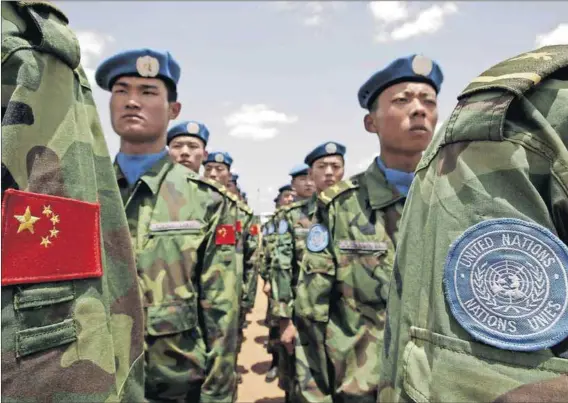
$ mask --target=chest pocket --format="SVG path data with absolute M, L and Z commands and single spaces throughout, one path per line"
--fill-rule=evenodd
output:
M 339 267 L 337 275 L 337 279 L 340 285 L 341 294 L 347 304 L 364 315 L 372 318 L 376 316 L 379 309 L 383 308 L 386 302 L 382 294 L 382 290 L 387 284 L 392 267 L 389 267 L 389 244 L 382 215 L 378 210 L 366 212 L 360 212 L 349 222 L 344 224 L 344 228 L 337 226 L 335 234 L 335 245 Z
M 155 336 L 179 333 L 194 328 L 197 323 L 197 306 L 198 300 L 197 287 L 199 272 L 199 251 L 205 239 L 205 230 L 193 229 L 152 230 L 152 225 L 141 250 L 137 251 L 137 265 L 140 283 L 144 297 L 144 306 L 146 314 L 146 329 L 148 334 Z

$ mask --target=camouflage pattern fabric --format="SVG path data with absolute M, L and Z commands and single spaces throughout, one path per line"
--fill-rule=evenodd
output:
M 298 331 L 296 354 L 296 369 L 299 382 L 299 394 L 302 401 L 375 402 L 377 394 L 388 288 L 394 259 L 394 248 L 404 197 L 392 186 L 388 184 L 382 172 L 374 161 L 367 170 L 347 181 L 340 182 L 318 195 L 318 206 L 312 222 L 322 224 L 329 232 L 329 244 L 320 252 L 314 252 L 307 248 L 302 262 L 295 303 L 296 324 Z
M 245 258 L 244 281 L 244 286 L 247 291 L 243 297 L 242 306 L 246 311 L 250 311 L 254 307 L 258 283 L 258 278 L 261 260 L 260 258 L 261 252 L 261 236 L 259 228 L 259 219 L 255 216 L 251 216 L 251 223 L 248 227 L 245 239 Z M 255 232 L 251 231 L 252 226 L 255 226 Z
M 200 402 L 233 402 L 236 395 L 236 355 L 239 295 L 235 291 L 240 283 L 237 273 L 234 231 L 236 218 L 234 205 L 226 196 L 226 192 L 213 181 L 201 178 L 184 166 L 172 163 L 167 155 L 156 163 L 131 189 L 116 162 L 115 169 L 127 216 L 136 257 L 139 276 L 144 298 L 146 341 L 146 397 L 153 401 L 188 399 L 200 391 Z M 221 242 L 232 229 L 233 239 Z
M 2 2 L 2 198 L 8 188 L 66 198 L 71 201 L 100 202 L 100 234 L 92 234 L 101 238 L 103 277 L 7 286 L 2 286 L 2 401 L 11 402 L 143 402 L 143 314 L 127 225 L 107 148 L 89 83 L 79 62 L 80 54 L 77 38 L 69 28 L 67 17 L 50 3 L 37 2 Z
M 247 284 L 245 278 L 251 268 L 250 260 L 251 258 L 251 253 L 248 249 L 248 244 L 246 240 L 248 233 L 248 228 L 252 219 L 252 210 L 240 200 L 237 199 L 237 205 L 238 209 L 237 216 L 239 221 L 237 237 L 238 237 L 237 248 L 237 265 L 238 269 L 237 274 L 241 284 L 238 288 L 240 294 L 239 297 L 240 305 L 239 309 L 238 332 L 238 347 L 237 349 L 240 353 L 243 337 L 243 328 L 246 317 L 246 309 L 243 301 L 247 298 L 248 292 Z
M 426 151 L 418 167 L 401 223 L 401 230 L 405 235 L 398 248 L 389 298 L 379 402 L 424 401 L 467 402 L 565 402 L 568 395 L 568 339 L 550 348 L 524 352 L 501 349 L 472 338 L 454 317 L 448 305 L 442 279 L 450 245 L 470 227 L 488 219 L 513 218 L 545 227 L 563 243 L 568 245 L 568 45 L 541 48 L 509 59 L 493 67 L 474 80 L 462 94 L 452 115 Z
M 287 232 L 279 237 L 279 246 L 277 250 L 279 265 L 274 269 L 273 278 L 275 303 L 273 307 L 273 315 L 282 319 L 293 319 L 293 303 L 296 294 L 295 290 L 300 270 L 301 261 L 305 251 L 305 238 L 316 208 L 317 195 L 315 193 L 312 198 L 296 202 L 283 209 L 282 219 L 286 221 Z M 279 360 L 279 386 L 288 393 L 290 401 L 296 401 L 295 392 L 297 383 L 295 374 L 296 370 L 295 356 L 283 349 L 283 355 Z

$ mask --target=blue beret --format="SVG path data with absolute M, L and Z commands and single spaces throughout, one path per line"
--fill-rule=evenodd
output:
M 316 160 L 326 156 L 335 155 L 339 155 L 344 156 L 346 151 L 346 147 L 340 143 L 334 142 L 327 142 L 318 146 L 311 152 L 307 155 L 304 161 L 307 165 L 311 166 Z
M 231 176 L 231 181 L 235 183 L 236 184 L 239 177 L 239 175 L 238 174 L 234 174 L 234 172 Z M 238 189 L 238 186 L 237 187 Z
M 309 166 L 304 163 L 305 164 L 300 164 L 295 166 L 289 173 L 289 175 L 293 178 L 300 175 L 306 175 L 308 172 Z
M 212 162 L 223 163 L 229 167 L 230 168 L 232 164 L 233 160 L 229 153 L 225 152 L 213 152 L 209 153 L 207 158 L 203 163 L 203 165 L 207 164 Z
M 443 74 L 438 64 L 426 57 L 421 55 L 412 55 L 407 57 L 398 59 L 394 61 L 385 68 L 377 72 L 367 80 L 367 82 L 359 89 L 358 98 L 361 108 L 370 109 L 372 104 L 381 92 L 389 86 L 402 82 L 423 82 L 431 85 L 437 93 L 439 92 L 443 81 Z
M 209 135 L 209 131 L 205 125 L 201 123 L 194 121 L 184 121 L 174 126 L 168 130 L 167 137 L 167 143 L 169 144 L 172 139 L 178 136 L 183 135 L 195 137 L 201 139 L 206 146 L 208 141 Z
M 285 191 L 291 191 L 293 190 L 290 184 L 288 184 L 279 188 L 278 191 L 279 195 Z
M 176 89 L 180 77 L 181 69 L 179 65 L 168 51 L 162 52 L 151 49 L 134 49 L 119 53 L 103 61 L 98 67 L 95 74 L 95 79 L 98 85 L 103 89 L 109 91 L 112 82 L 120 76 L 129 75 L 152 78 L 158 78 L 169 81 Z

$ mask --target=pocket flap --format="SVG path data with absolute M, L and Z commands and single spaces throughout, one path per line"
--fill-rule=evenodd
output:
M 164 304 L 157 306 L 151 306 L 147 307 L 147 330 L 149 335 L 154 336 L 159 336 L 180 333 L 184 331 L 192 329 L 196 326 L 197 320 L 197 309 L 194 297 L 189 300 L 180 302 L 179 300 L 174 304 Z

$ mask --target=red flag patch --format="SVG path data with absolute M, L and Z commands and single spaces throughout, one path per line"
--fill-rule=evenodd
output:
M 260 232 L 259 226 L 258 224 L 254 224 L 250 226 L 249 234 L 253 236 L 257 236 Z
M 242 224 L 241 220 L 237 220 L 236 223 L 236 229 L 237 233 L 242 233 Z
M 216 232 L 215 241 L 216 245 L 233 245 L 236 243 L 236 239 L 235 226 L 228 224 L 217 225 Z
M 61 197 L 8 189 L 4 194 L 2 209 L 2 249 L 1 253 L 2 267 L 1 284 L 6 285 L 47 282 L 98 277 L 102 277 L 102 269 L 100 239 L 100 205 Z

